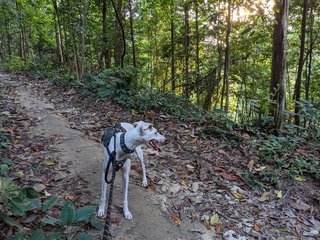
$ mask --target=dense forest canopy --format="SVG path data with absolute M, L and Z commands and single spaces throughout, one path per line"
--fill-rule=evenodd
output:
M 316 0 L 278 0 L 274 1 L 264 0 L 151 0 L 97 0 L 93 1 L 81 0 L 1 0 L 0 5 L 0 60 L 8 69 L 35 68 L 43 72 L 53 70 L 62 76 L 73 76 L 69 79 L 83 84 L 94 76 L 113 68 L 121 68 L 129 75 L 138 70 L 138 78 L 129 78 L 128 83 L 131 88 L 145 87 L 163 92 L 183 96 L 201 108 L 210 111 L 223 111 L 229 113 L 235 121 L 242 123 L 262 123 L 274 118 L 276 127 L 280 127 L 283 120 L 305 126 L 318 116 L 320 89 L 320 59 L 319 55 L 320 7 Z

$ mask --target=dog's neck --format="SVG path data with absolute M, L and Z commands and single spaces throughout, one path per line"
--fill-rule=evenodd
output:
M 141 136 L 140 135 L 136 129 L 132 129 L 132 130 L 127 131 L 124 136 L 124 142 L 127 147 L 132 150 L 139 146 L 139 145 L 143 144 L 143 140 L 142 142 L 141 138 L 137 138 L 137 136 Z

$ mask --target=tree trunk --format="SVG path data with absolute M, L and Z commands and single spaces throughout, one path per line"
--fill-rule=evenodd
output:
M 295 124 L 299 126 L 300 124 L 300 118 L 299 114 L 300 108 L 299 103 L 301 95 L 302 72 L 304 63 L 304 56 L 305 40 L 306 24 L 306 20 L 308 4 L 308 0 L 304 0 L 303 9 L 303 13 L 301 27 L 301 38 L 299 63 L 297 76 L 295 84 L 295 91 L 294 95 L 295 105 Z
M 310 82 L 311 80 L 312 66 L 313 42 L 313 27 L 314 21 L 313 8 L 311 5 L 310 14 L 311 23 L 310 21 L 309 39 L 310 42 L 309 45 L 310 50 L 309 57 L 307 71 L 306 83 L 305 88 L 305 97 L 308 102 L 309 100 Z
M 129 0 L 129 5 L 130 21 L 130 32 L 131 36 L 132 50 L 133 66 L 136 67 L 137 67 L 136 58 L 136 51 L 135 47 L 134 32 L 133 19 L 132 8 L 132 4 L 131 0 Z
M 185 64 L 185 84 L 186 82 L 185 91 L 185 96 L 188 100 L 189 98 L 190 93 L 189 90 L 189 4 L 187 1 L 184 6 L 184 13 L 185 17 L 184 22 L 185 31 L 184 42 L 184 46 Z
M 171 7 L 171 90 L 174 95 L 175 93 L 175 80 L 176 76 L 175 61 L 175 31 L 174 27 L 175 27 L 174 23 L 174 19 L 173 15 L 175 11 L 173 2 L 172 4 Z
M 108 48 L 107 28 L 107 0 L 103 0 L 102 3 L 102 56 L 105 68 L 110 68 L 111 66 L 111 61 L 110 52 Z
M 117 36 L 114 53 L 115 62 L 115 66 L 117 67 L 121 66 L 122 67 L 124 66 L 125 46 L 125 40 L 123 23 L 122 4 L 122 0 L 118 0 L 117 2 L 117 6 L 115 6 L 114 0 L 111 0 L 112 2 L 116 17 L 116 23 L 115 23 L 117 31 Z
M 225 112 L 228 113 L 229 109 L 229 77 L 230 59 L 230 43 L 231 25 L 231 16 L 232 10 L 231 12 L 232 4 L 232 0 L 228 0 L 228 10 L 227 23 L 226 40 L 225 57 L 224 72 L 224 76 L 225 94 L 226 98 L 225 107 Z M 223 94 L 222 97 L 223 99 Z
M 10 25 L 8 21 L 7 22 L 5 26 L 6 28 L 7 45 L 7 50 L 9 57 L 10 57 L 12 53 L 11 46 L 11 39 L 10 30 L 9 32 L 10 26 L 8 25 Z
M 21 14 L 19 4 L 17 1 L 18 0 L 15 0 L 16 8 L 18 15 L 19 31 L 19 55 L 21 59 L 25 61 L 26 59 L 25 60 L 24 44 L 23 27 Z
M 276 0 L 275 10 L 275 18 L 276 22 L 274 26 L 273 44 L 272 67 L 272 72 L 270 90 L 271 98 L 274 102 L 273 109 L 274 122 L 276 130 L 278 130 L 281 128 L 285 107 L 286 80 L 286 63 L 287 41 L 287 32 L 288 10 L 288 0 Z
M 54 9 L 54 19 L 55 23 L 56 37 L 57 50 L 57 54 L 59 61 L 60 64 L 63 64 L 64 62 L 64 58 L 62 42 L 61 29 L 60 18 L 58 10 L 57 1 L 58 0 L 52 0 L 53 5 Z
M 200 65 L 199 50 L 199 46 L 200 42 L 199 37 L 199 26 L 198 17 L 199 19 L 198 13 L 199 9 L 198 1 L 196 1 L 195 12 L 196 33 L 196 84 L 196 100 L 198 107 L 200 104 L 200 85 L 199 81 L 200 77 Z

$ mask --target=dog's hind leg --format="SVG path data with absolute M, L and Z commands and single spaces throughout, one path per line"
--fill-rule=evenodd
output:
M 129 210 L 128 205 L 128 193 L 129 177 L 129 173 L 131 165 L 131 160 L 129 159 L 128 158 L 123 166 L 123 177 L 122 182 L 123 200 L 123 209 L 124 215 L 127 220 L 131 220 L 132 219 L 132 215 Z
M 146 187 L 148 183 L 147 184 L 146 170 L 144 162 L 143 153 L 142 148 L 141 150 L 141 146 L 137 146 L 139 147 L 136 147 L 135 152 L 140 161 L 141 165 L 142 172 L 143 178 L 142 182 L 142 186 Z

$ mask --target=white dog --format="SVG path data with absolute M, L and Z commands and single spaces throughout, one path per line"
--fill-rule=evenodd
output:
M 143 178 L 142 185 L 145 186 L 147 185 L 146 173 L 145 166 L 143 160 L 143 155 L 141 145 L 144 144 L 151 146 L 154 150 L 160 150 L 157 144 L 165 141 L 165 137 L 157 132 L 157 131 L 150 123 L 146 123 L 142 121 L 138 121 L 132 125 L 128 123 L 120 123 L 121 127 L 127 132 L 119 132 L 115 134 L 116 154 L 115 161 L 122 162 L 124 159 L 123 170 L 122 188 L 123 192 L 123 208 L 125 219 L 132 220 L 132 215 L 129 210 L 128 205 L 128 193 L 129 173 L 131 164 L 130 156 L 134 151 L 140 160 L 142 166 Z M 99 217 L 103 216 L 105 212 L 106 194 L 107 188 L 107 184 L 105 180 L 105 171 L 107 167 L 110 157 L 110 153 L 112 153 L 114 149 L 114 135 L 111 131 L 111 135 L 106 132 L 103 136 L 101 141 L 103 150 L 104 160 L 103 165 L 102 184 L 102 188 L 98 214 Z

